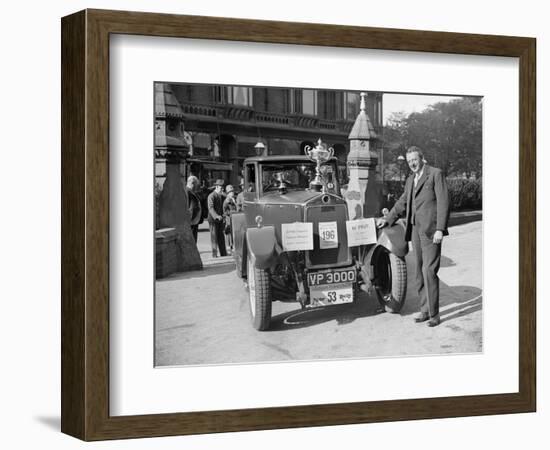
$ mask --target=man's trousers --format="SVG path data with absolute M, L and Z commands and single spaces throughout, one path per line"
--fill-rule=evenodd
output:
M 421 313 L 434 317 L 439 314 L 439 281 L 438 272 L 440 267 L 441 253 L 441 244 L 434 244 L 432 240 L 416 226 L 412 226 L 412 239 L 416 270 L 415 276 L 417 289 L 420 300 L 420 309 Z
M 227 256 L 226 247 L 224 233 L 224 224 L 223 219 L 219 221 L 209 222 L 210 234 L 211 238 L 212 254 L 216 258 L 218 249 L 220 256 Z
M 191 229 L 193 237 L 195 244 L 197 243 L 198 237 L 198 229 L 199 225 L 191 225 Z

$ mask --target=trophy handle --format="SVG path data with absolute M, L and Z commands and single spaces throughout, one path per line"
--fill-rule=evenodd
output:
M 314 148 L 308 144 L 309 145 L 305 145 L 304 150 L 305 155 L 309 157 L 309 153 L 308 152 Z

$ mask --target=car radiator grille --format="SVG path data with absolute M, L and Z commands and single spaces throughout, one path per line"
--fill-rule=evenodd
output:
M 309 268 L 320 268 L 344 266 L 351 264 L 351 253 L 348 247 L 346 227 L 347 212 L 346 205 L 342 204 L 331 205 L 319 205 L 311 206 L 306 208 L 306 221 L 313 223 L 314 250 L 306 252 L 306 266 Z M 319 232 L 319 222 L 333 222 L 337 222 L 338 244 L 338 248 L 324 249 L 320 249 Z

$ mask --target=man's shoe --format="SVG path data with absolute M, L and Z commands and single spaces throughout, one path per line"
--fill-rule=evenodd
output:
M 432 318 L 431 317 L 428 323 L 428 327 L 434 327 L 439 325 L 440 323 L 440 317 L 441 316 L 437 315 Z
M 414 322 L 416 323 L 420 323 L 426 321 L 430 319 L 429 314 L 420 312 L 421 313 L 417 313 L 414 317 Z

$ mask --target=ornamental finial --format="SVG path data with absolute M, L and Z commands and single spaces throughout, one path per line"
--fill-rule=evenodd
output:
M 361 98 L 360 105 L 360 111 L 362 112 L 366 111 L 366 98 L 367 94 L 363 92 L 360 93 Z

